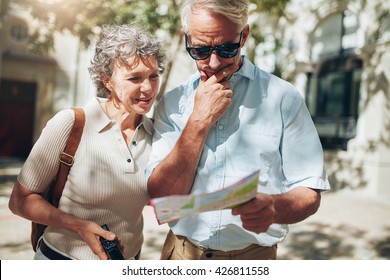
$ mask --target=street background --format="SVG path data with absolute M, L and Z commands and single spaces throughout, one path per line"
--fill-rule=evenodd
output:
M 369 197 L 364 195 L 358 190 L 342 190 L 335 192 L 323 193 L 321 206 L 318 212 L 304 221 L 290 226 L 290 232 L 287 238 L 279 245 L 278 254 L 278 259 L 293 260 L 371 260 L 390 259 L 390 201 L 376 197 Z M 30 244 L 30 222 L 20 217 L 13 215 L 8 208 L 8 202 L 14 182 L 23 162 L 10 158 L 0 158 L 0 260 L 31 260 L 34 253 Z M 156 221 L 152 207 L 147 206 L 144 211 L 144 236 L 145 240 L 142 252 L 141 259 L 148 260 L 157 260 L 168 229 L 168 225 L 158 225 Z

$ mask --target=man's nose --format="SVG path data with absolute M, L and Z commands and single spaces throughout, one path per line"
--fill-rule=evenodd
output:
M 213 50 L 210 56 L 209 62 L 209 66 L 213 69 L 219 69 L 219 68 L 221 65 L 220 57 L 219 57 L 215 51 L 216 50 Z

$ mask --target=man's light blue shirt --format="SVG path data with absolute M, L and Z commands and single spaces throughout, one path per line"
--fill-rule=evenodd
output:
M 262 70 L 243 57 L 244 64 L 230 79 L 231 87 L 233 91 L 232 104 L 220 120 L 210 129 L 197 170 L 192 193 L 201 193 L 217 191 L 235 182 L 254 171 L 260 170 L 258 192 L 269 194 L 281 194 L 299 186 L 305 186 L 315 189 L 326 190 L 330 188 L 324 167 L 323 152 L 316 129 L 302 97 L 292 85 Z M 271 246 L 283 240 L 288 232 L 288 225 L 274 224 L 265 233 L 257 234 L 243 229 L 240 217 L 231 215 L 231 210 L 204 212 L 198 215 L 182 218 L 169 224 L 174 234 L 188 237 L 192 242 L 202 247 L 225 251 L 241 249 L 254 243 L 265 246 Z M 155 167 L 170 153 L 184 128 L 193 110 L 195 93 L 199 82 L 200 74 L 196 73 L 180 86 L 165 94 L 156 109 L 155 130 L 150 161 L 145 171 L 148 178 Z M 170 186 L 160 186 L 166 188 Z

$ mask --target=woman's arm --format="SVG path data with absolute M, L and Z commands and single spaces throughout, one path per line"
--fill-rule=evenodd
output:
M 107 256 L 98 238 L 101 236 L 108 240 L 113 240 L 117 238 L 113 233 L 102 229 L 99 225 L 91 221 L 84 220 L 65 213 L 52 205 L 39 194 L 29 190 L 23 186 L 17 181 L 10 196 L 9 204 L 9 208 L 14 214 L 37 223 L 59 228 L 64 228 L 77 233 L 85 240 L 93 252 L 101 259 L 107 259 Z

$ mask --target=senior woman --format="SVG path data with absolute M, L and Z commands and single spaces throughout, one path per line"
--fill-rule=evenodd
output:
M 160 43 L 153 35 L 136 25 L 104 26 L 89 70 L 100 95 L 108 98 L 96 97 L 83 107 L 86 118 L 83 134 L 71 169 L 60 200 L 58 209 L 51 205 L 41 196 L 55 176 L 59 166 L 58 158 L 64 148 L 74 122 L 74 110 L 68 109 L 60 111 L 49 121 L 35 144 L 18 177 L 9 202 L 9 207 L 13 213 L 35 222 L 47 225 L 34 259 L 81 259 L 88 260 L 108 258 L 98 238 L 118 241 L 125 260 L 138 258 L 143 241 L 143 225 L 142 210 L 149 200 L 144 173 L 145 166 L 149 158 L 153 128 L 152 122 L 146 115 L 152 107 L 158 91 L 160 76 L 164 69 L 164 55 Z M 100 228 L 104 224 L 108 224 L 110 232 Z

